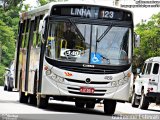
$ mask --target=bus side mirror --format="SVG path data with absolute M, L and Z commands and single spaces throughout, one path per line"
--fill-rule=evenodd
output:
M 140 35 L 134 34 L 134 47 L 140 47 Z
M 41 36 L 43 43 L 46 39 L 47 41 L 47 24 L 48 18 L 49 18 L 47 14 L 42 18 L 44 19 L 40 20 L 39 27 L 39 32 L 41 35 Z
M 44 35 L 45 27 L 45 20 L 40 20 L 39 27 L 39 33 L 43 36 Z
M 140 68 L 135 69 L 137 70 L 137 74 L 140 74 Z
M 10 69 L 9 68 L 5 68 L 6 71 L 10 71 Z

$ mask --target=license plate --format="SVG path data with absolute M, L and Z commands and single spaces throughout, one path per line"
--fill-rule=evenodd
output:
M 80 89 L 81 94 L 82 93 L 94 93 L 94 88 L 82 87 Z

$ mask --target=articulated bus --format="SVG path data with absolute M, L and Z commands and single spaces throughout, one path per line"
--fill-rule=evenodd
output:
M 134 43 L 133 17 L 132 12 L 118 8 L 110 7 L 103 5 L 81 3 L 81 4 L 66 2 L 54 2 L 24 13 L 20 14 L 19 35 L 17 42 L 16 57 L 15 87 L 19 92 L 19 101 L 22 103 L 28 103 L 36 104 L 40 108 L 46 108 L 50 99 L 65 101 L 74 101 L 76 107 L 85 108 L 94 108 L 96 103 L 104 102 L 104 113 L 109 114 L 114 114 L 117 102 L 124 102 L 129 100 L 129 94 L 130 82 L 132 71 L 132 58 Z

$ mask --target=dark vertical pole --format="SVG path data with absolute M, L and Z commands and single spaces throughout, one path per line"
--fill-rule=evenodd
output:
M 18 86 L 18 74 L 20 70 L 19 69 L 19 62 L 20 50 L 22 42 L 22 32 L 24 28 L 24 27 L 23 23 L 19 23 L 19 28 L 18 35 L 18 39 L 16 43 L 17 45 L 16 52 L 15 65 L 16 63 L 15 74 L 15 88 L 19 87 Z M 19 82 L 19 84 L 20 84 L 20 83 Z

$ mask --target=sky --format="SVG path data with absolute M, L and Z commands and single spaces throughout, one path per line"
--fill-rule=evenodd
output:
M 153 14 L 158 14 L 156 13 L 160 12 L 160 7 L 156 8 L 154 7 L 150 8 L 152 7 L 148 8 L 126 8 L 132 11 L 134 16 L 134 21 L 135 25 L 140 22 L 143 20 L 141 19 L 148 21 L 151 17 Z M 121 0 L 121 4 L 135 4 L 135 1 L 139 1 L 137 0 Z M 144 1 L 160 1 L 160 0 L 141 0 Z M 148 5 L 150 5 L 149 3 Z M 133 2 L 130 2 L 131 1 Z
M 160 7 L 158 8 L 131 8 L 133 9 L 126 8 L 124 9 L 128 9 L 132 11 L 134 16 L 134 23 L 135 25 L 141 22 L 143 20 L 141 19 L 148 21 L 150 17 L 154 14 L 158 14 L 156 13 L 160 12 Z M 104 5 L 104 4 L 107 5 L 112 6 L 113 4 L 113 0 L 85 0 L 88 1 L 94 1 L 99 2 Z M 133 4 L 136 3 L 134 2 L 139 0 L 121 0 L 119 0 L 121 1 L 120 4 Z M 32 6 L 37 6 L 37 5 L 36 1 L 38 0 L 26 0 L 26 3 L 31 5 Z M 153 1 L 151 0 L 143 0 L 146 1 Z

